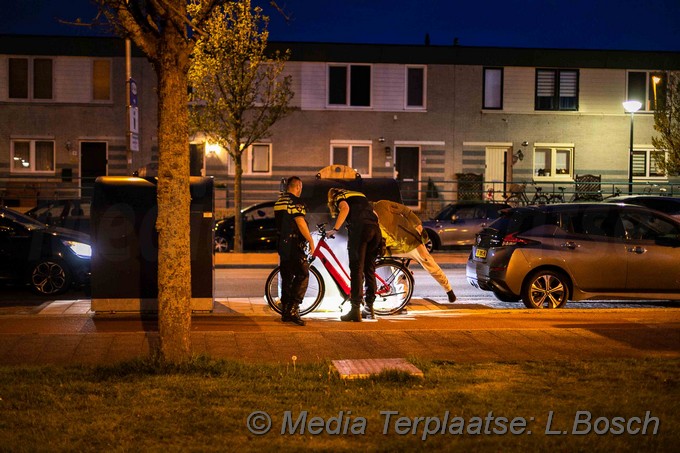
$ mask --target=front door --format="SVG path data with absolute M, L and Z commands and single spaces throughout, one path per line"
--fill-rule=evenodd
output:
M 408 206 L 418 208 L 419 204 L 420 151 L 419 147 L 396 147 L 395 152 L 395 177 L 398 182 L 404 204 Z
M 97 177 L 107 175 L 107 142 L 81 142 L 81 198 L 87 199 L 91 200 L 93 193 L 94 182 Z
M 487 147 L 486 150 L 484 182 L 484 196 L 487 201 L 501 201 L 504 199 L 503 195 L 506 178 L 506 171 L 505 167 L 508 148 L 502 147 Z

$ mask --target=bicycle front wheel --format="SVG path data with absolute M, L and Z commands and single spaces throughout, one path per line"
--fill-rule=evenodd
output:
M 379 315 L 388 315 L 396 313 L 402 310 L 409 302 L 413 293 L 414 283 L 413 275 L 409 269 L 399 262 L 395 261 L 382 261 L 377 264 L 375 269 L 377 287 L 376 296 L 373 306 L 375 313 Z
M 545 205 L 549 203 L 549 200 L 547 196 L 543 195 L 537 195 L 533 200 L 533 204 L 541 206 L 541 205 Z
M 322 277 L 316 268 L 310 266 L 309 271 L 309 282 L 302 302 L 299 307 L 299 311 L 301 316 L 305 315 L 313 311 L 321 302 L 325 293 L 325 285 Z M 281 295 L 281 280 L 280 266 L 277 266 L 270 274 L 266 280 L 265 291 L 265 298 L 269 306 L 278 314 L 282 314 Z

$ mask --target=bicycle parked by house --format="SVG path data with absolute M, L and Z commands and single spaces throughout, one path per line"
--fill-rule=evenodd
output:
M 413 294 L 414 280 L 412 273 L 408 268 L 411 259 L 405 258 L 379 257 L 376 262 L 376 268 L 375 273 L 377 285 L 376 296 L 373 307 L 376 315 L 388 315 L 400 312 L 409 302 Z M 314 252 L 310 260 L 310 264 L 318 259 L 327 271 L 343 298 L 342 305 L 349 299 L 351 286 L 349 272 L 338 259 L 326 241 L 335 237 L 326 235 L 325 223 L 316 225 L 319 239 Z M 326 289 L 324 280 L 319 270 L 315 266 L 309 265 L 309 283 L 303 300 L 299 307 L 300 315 L 305 315 L 315 310 L 321 303 L 324 298 Z M 280 301 L 281 289 L 280 267 L 276 267 L 267 278 L 265 286 L 265 298 L 270 307 L 279 314 L 283 311 Z
M 549 203 L 548 197 L 542 193 L 542 187 L 536 186 L 534 182 L 533 184 L 535 191 L 533 196 L 530 200 L 526 193 L 526 183 L 520 184 L 512 184 L 510 187 L 510 195 L 505 198 L 505 202 L 512 207 L 531 205 L 544 205 Z

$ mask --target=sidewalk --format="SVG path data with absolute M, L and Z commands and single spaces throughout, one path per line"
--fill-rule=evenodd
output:
M 459 362 L 527 361 L 550 360 L 596 360 L 606 358 L 680 358 L 680 311 L 674 308 L 660 309 L 569 309 L 551 310 L 493 309 L 464 301 L 449 304 L 421 298 L 411 300 L 407 313 L 359 323 L 343 323 L 338 320 L 340 313 L 332 311 L 316 312 L 306 316 L 307 325 L 303 327 L 281 322 L 260 297 L 216 299 L 211 313 L 193 313 L 191 342 L 194 354 L 206 354 L 212 357 L 252 362 L 289 363 L 294 355 L 300 363 L 344 359 L 370 359 L 413 358 Z M 94 314 L 90 309 L 90 299 L 51 301 L 34 314 L 0 315 L 0 365 L 54 365 L 109 364 L 138 357 L 147 357 L 159 344 L 157 318 L 136 313 L 118 314 Z M 276 266 L 277 254 L 228 254 L 215 255 L 216 267 Z M 437 253 L 435 259 L 443 266 L 463 266 L 468 252 Z

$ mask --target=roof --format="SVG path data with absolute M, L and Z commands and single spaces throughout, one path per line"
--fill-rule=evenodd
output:
M 269 42 L 270 50 L 291 50 L 291 61 L 415 64 L 506 66 L 631 69 L 651 69 L 680 70 L 680 52 L 601 50 L 487 47 L 458 46 L 326 43 L 302 42 Z M 91 37 L 12 35 L 0 35 L 0 54 L 13 55 L 106 56 L 125 56 L 124 39 L 116 37 Z M 145 56 L 133 44 L 133 56 L 140 57 Z

